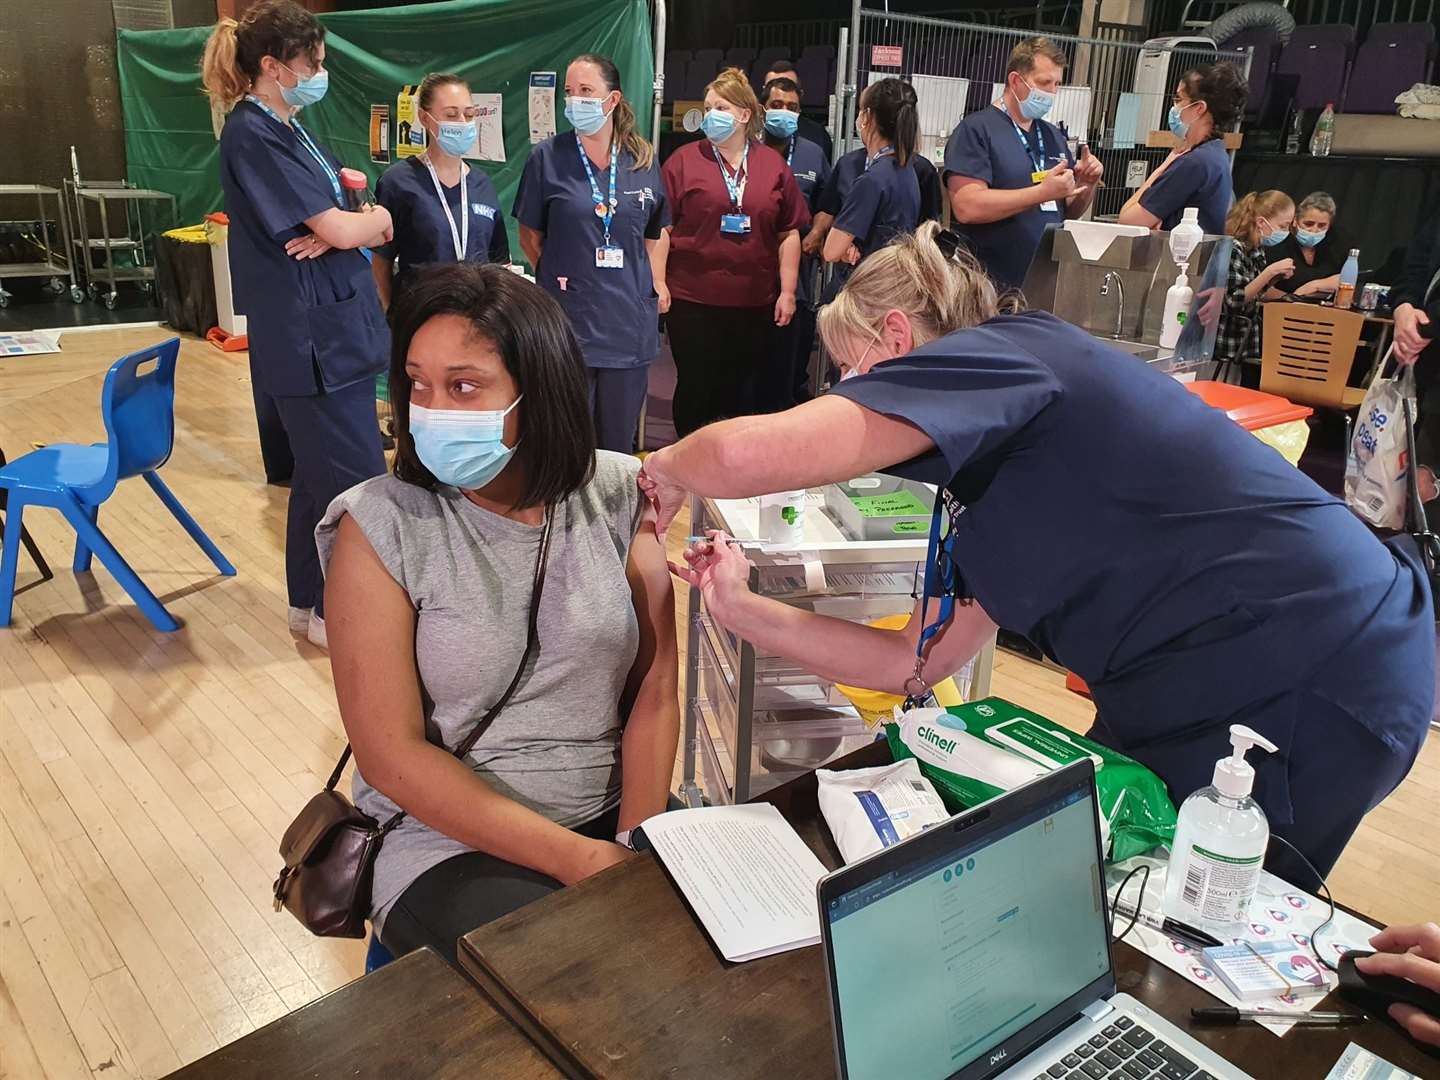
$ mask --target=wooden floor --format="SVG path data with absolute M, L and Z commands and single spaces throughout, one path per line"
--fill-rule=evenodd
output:
M 69 571 L 73 535 L 51 511 L 30 511 L 25 520 L 58 574 L 43 584 L 23 552 L 13 627 L 0 633 L 0 1077 L 158 1076 L 346 982 L 362 971 L 363 944 L 315 939 L 269 904 L 278 836 L 330 768 L 343 743 L 326 657 L 286 632 L 282 552 L 286 491 L 263 486 L 245 360 L 190 339 L 183 346 L 178 378 L 176 449 L 165 479 L 240 572 L 222 579 L 142 483 L 126 483 L 103 509 L 101 524 L 123 554 L 185 626 L 170 636 L 152 630 L 103 569 L 78 577 Z M 1440 835 L 1433 812 L 1440 795 L 1440 746 L 1433 739 L 1411 777 L 1365 824 L 1333 878 L 1337 897 L 1390 922 L 1440 916 Z M 103 374 L 113 358 L 166 334 L 154 328 L 67 334 L 61 355 L 0 359 L 0 445 L 13 460 L 38 442 L 102 440 L 98 403 Z M 1082 730 L 1091 712 L 1050 670 L 1003 657 L 994 680 L 996 692 Z

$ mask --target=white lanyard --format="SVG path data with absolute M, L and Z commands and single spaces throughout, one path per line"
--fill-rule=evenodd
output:
M 873 157 L 867 157 L 864 169 L 867 172 L 874 163 L 883 157 L 887 156 L 894 155 L 895 151 L 893 146 L 886 146 L 878 150 Z
M 468 239 L 470 216 L 467 212 L 467 196 L 466 181 L 468 174 L 468 166 L 462 160 L 459 184 L 461 226 L 458 229 L 434 166 L 427 153 L 421 158 L 431 178 L 449 229 L 457 261 L 464 262 L 468 248 Z

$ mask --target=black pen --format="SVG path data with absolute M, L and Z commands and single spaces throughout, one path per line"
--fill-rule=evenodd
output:
M 1317 1011 L 1279 1011 L 1235 1008 L 1231 1006 L 1192 1008 L 1191 1013 L 1192 1019 L 1198 1022 L 1235 1025 L 1243 1021 L 1282 1020 L 1286 1022 L 1310 1025 L 1342 1026 L 1362 1023 L 1367 1019 L 1364 1014 Z
M 1142 910 L 1138 915 L 1138 920 L 1145 925 L 1196 949 L 1223 946 L 1223 942 L 1202 930 L 1187 925 L 1167 917 L 1162 918 Z M 1123 917 L 1128 917 L 1136 914 L 1133 908 L 1117 904 L 1115 911 Z

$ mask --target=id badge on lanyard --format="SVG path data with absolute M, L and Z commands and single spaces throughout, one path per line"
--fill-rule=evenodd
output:
M 1036 126 L 1036 134 L 1041 147 L 1040 155 L 1038 159 L 1025 134 L 1011 117 L 1011 122 L 1014 127 L 1024 149 L 1034 168 L 1031 175 L 1032 185 L 1039 184 L 1047 177 L 1048 171 L 1045 167 L 1045 140 L 1043 127 Z M 1045 212 L 1059 212 L 1058 200 L 1048 200 L 1040 205 L 1039 209 Z M 1037 125 L 1042 124 L 1039 120 L 1032 122 Z
M 733 235 L 744 235 L 751 232 L 751 216 L 744 212 L 742 206 L 745 188 L 748 183 L 748 163 L 749 143 L 747 142 L 742 156 L 742 160 L 733 178 L 728 171 L 718 148 L 714 150 L 715 158 L 730 199 L 731 212 L 722 214 L 720 222 L 720 230 L 722 234 Z
M 608 199 L 602 196 L 586 151 L 577 134 L 576 145 L 589 182 L 595 215 L 603 221 L 603 243 L 595 248 L 595 268 L 600 269 L 624 269 L 624 248 L 611 243 L 611 227 L 618 210 L 618 202 L 616 194 L 617 148 L 613 140 L 611 146 L 608 191 Z

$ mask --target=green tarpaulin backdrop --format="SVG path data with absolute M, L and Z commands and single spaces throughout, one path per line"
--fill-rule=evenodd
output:
M 614 58 L 643 131 L 650 127 L 653 60 L 647 0 L 450 0 L 442 3 L 324 15 L 330 88 L 323 102 L 304 111 L 304 124 L 349 166 L 366 170 L 373 182 L 386 166 L 372 164 L 369 155 L 370 105 L 389 104 L 394 142 L 396 93 L 406 84 L 418 84 L 427 73 L 446 70 L 467 78 L 474 93 L 502 93 L 506 163 L 471 163 L 489 171 L 507 213 L 529 151 L 528 78 L 530 71 L 558 72 L 556 111 L 559 130 L 568 128 L 562 116 L 564 66 L 582 52 L 597 52 Z M 181 223 L 197 223 L 206 212 L 223 209 L 218 176 L 218 145 L 213 134 L 208 99 L 200 92 L 199 67 L 208 27 L 166 31 L 119 31 L 118 56 L 130 181 L 176 194 Z M 509 222 L 514 257 L 521 258 L 514 221 Z

